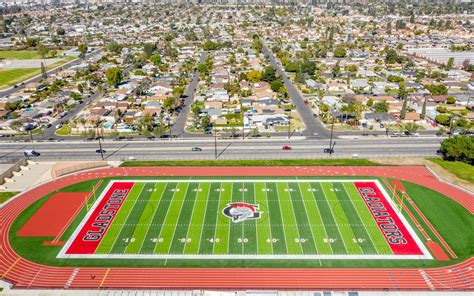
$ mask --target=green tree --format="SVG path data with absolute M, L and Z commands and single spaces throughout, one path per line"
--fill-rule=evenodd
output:
M 47 72 L 46 68 L 43 61 L 42 63 L 41 61 L 41 70 L 42 78 L 44 81 L 47 77 Z
M 219 46 L 218 45 L 217 43 L 212 41 L 213 40 L 206 40 L 208 41 L 204 42 L 202 46 L 204 50 L 209 51 L 217 50 Z
M 290 62 L 285 65 L 285 71 L 288 72 L 298 72 L 300 69 L 300 63 L 298 62 Z
M 454 64 L 454 57 L 450 57 L 448 60 L 447 64 L 446 65 L 446 70 L 449 70 L 447 71 L 451 70 Z
M 405 119 L 407 110 L 408 105 L 407 107 L 408 101 L 407 103 L 407 98 L 404 98 L 402 108 L 400 112 L 400 117 L 402 120 Z
M 469 164 L 474 165 L 474 138 L 469 136 L 461 135 L 463 136 L 455 136 L 444 140 L 441 144 L 441 150 L 443 154 L 444 159 L 452 161 L 460 161 L 465 162 Z
M 80 44 L 79 43 L 77 51 L 78 50 L 80 54 L 81 59 L 82 58 L 85 58 L 85 56 L 87 52 L 88 48 L 86 44 Z
M 316 64 L 314 62 L 308 61 L 306 61 L 301 64 L 301 72 L 306 73 L 309 75 L 314 75 L 316 68 Z
M 272 66 L 269 66 L 265 67 L 261 77 L 261 80 L 271 83 L 275 81 L 277 79 L 276 74 L 276 69 Z
M 395 49 L 388 49 L 385 56 L 385 62 L 388 64 L 400 63 L 402 62 L 402 58 L 400 57 Z
M 283 82 L 279 79 L 272 81 L 271 84 L 271 88 L 274 92 L 278 92 L 280 89 L 280 88 L 284 86 Z
M 442 84 L 430 84 L 425 86 L 425 88 L 433 95 L 446 95 L 448 91 L 446 86 Z
M 377 113 L 387 113 L 388 111 L 388 104 L 385 100 L 381 102 L 377 102 L 374 106 L 374 111 Z
M 176 108 L 177 104 L 177 99 L 173 96 L 169 96 L 171 97 L 167 97 L 163 102 L 163 108 L 166 110 L 174 110 Z
M 43 59 L 47 56 L 50 50 L 49 47 L 42 44 L 39 44 L 36 48 L 36 49 L 38 53 L 41 57 Z
M 262 73 L 260 71 L 256 70 L 251 70 L 246 74 L 247 80 L 253 83 L 259 82 L 260 81 L 262 77 Z
M 451 104 L 451 105 L 456 103 L 456 99 L 452 96 L 448 96 L 447 99 L 447 104 Z
M 38 39 L 34 38 L 27 38 L 25 43 L 27 43 L 25 44 L 29 47 L 36 47 L 38 45 L 39 41 Z
M 444 126 L 448 126 L 450 124 L 450 120 L 451 120 L 450 116 L 446 114 L 440 114 L 435 117 L 435 121 L 440 124 Z
M 145 43 L 143 46 L 143 52 L 146 56 L 148 58 L 152 55 L 156 48 L 156 45 L 153 43 Z
M 56 34 L 60 36 L 64 36 L 65 34 L 65 29 L 61 27 L 59 27 L 58 29 L 57 27 Z
M 107 50 L 112 53 L 117 54 L 119 54 L 121 52 L 122 48 L 117 42 L 113 41 L 107 45 Z
M 345 58 L 347 54 L 346 49 L 344 47 L 340 46 L 338 47 L 334 50 L 333 54 L 335 58 Z
M 421 119 L 425 119 L 426 117 L 426 110 L 427 104 L 427 100 L 426 97 L 423 103 L 422 110 L 420 116 Z
M 114 67 L 106 69 L 105 73 L 106 79 L 108 84 L 115 87 L 122 81 L 122 76 L 121 69 L 118 67 Z
M 179 98 L 183 95 L 184 91 L 184 87 L 180 86 L 175 86 L 177 87 L 174 87 L 172 91 L 173 95 L 177 98 Z
M 157 53 L 154 54 L 150 56 L 150 61 L 156 66 L 160 65 L 161 63 L 161 56 Z

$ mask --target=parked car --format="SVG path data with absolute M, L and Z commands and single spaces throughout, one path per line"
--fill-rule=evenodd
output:
M 192 147 L 192 151 L 201 151 L 203 150 L 199 147 Z
M 292 147 L 290 146 L 286 145 L 282 147 L 282 150 L 292 150 Z

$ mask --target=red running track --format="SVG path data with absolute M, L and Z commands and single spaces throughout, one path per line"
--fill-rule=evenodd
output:
M 375 290 L 385 289 L 396 290 L 474 290 L 474 257 L 455 265 L 446 267 L 418 269 L 414 268 L 350 269 L 336 268 L 330 269 L 316 268 L 312 269 L 292 268 L 134 268 L 95 268 L 53 267 L 31 262 L 19 256 L 11 247 L 8 240 L 8 234 L 13 222 L 19 213 L 41 197 L 60 188 L 79 182 L 95 178 L 119 176 L 307 176 L 377 176 L 405 180 L 431 188 L 452 198 L 473 213 L 474 209 L 473 197 L 467 193 L 439 181 L 424 168 L 416 166 L 408 167 L 403 167 L 147 167 L 102 169 L 69 175 L 39 186 L 23 194 L 0 209 L 1 224 L 0 253 L 0 277 L 13 283 L 15 288 L 112 288 L 145 289 L 256 289 Z

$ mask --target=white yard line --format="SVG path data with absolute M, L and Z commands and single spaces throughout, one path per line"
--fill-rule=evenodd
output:
M 295 223 L 295 227 L 297 230 L 298 234 L 298 238 L 300 247 L 302 254 L 304 254 L 303 246 L 301 240 L 301 235 L 299 231 L 299 228 L 298 223 L 296 219 L 296 215 L 297 215 L 293 205 L 292 197 L 291 193 L 290 188 L 287 183 L 288 194 L 290 198 L 290 202 L 293 213 L 293 215 Z M 299 181 L 298 182 L 299 184 Z
M 166 191 L 166 186 L 168 185 L 165 185 L 164 189 L 163 187 L 163 191 L 161 194 L 160 199 L 153 213 L 152 220 L 150 221 L 153 221 L 153 217 L 154 218 L 159 207 L 162 202 L 165 191 Z M 152 224 L 151 222 L 148 226 L 146 233 L 142 242 L 141 243 L 139 250 L 140 253 L 145 241 L 147 237 Z M 155 184 L 155 191 L 157 186 Z M 153 192 L 152 194 L 154 194 Z
M 340 237 L 343 243 L 344 247 L 346 251 L 347 254 L 348 250 L 341 232 L 339 228 L 339 226 L 335 217 L 332 209 L 329 203 L 329 202 L 326 201 L 329 208 L 331 212 L 332 217 L 338 230 L 339 234 Z M 323 189 L 321 185 L 321 189 L 323 194 L 327 201 L 327 197 L 324 191 L 324 187 Z
M 126 225 L 126 220 L 127 221 L 130 214 L 133 210 L 142 192 L 146 185 L 144 184 L 138 195 L 133 204 L 130 210 L 127 214 L 127 216 L 124 221 L 125 221 L 125 223 L 121 226 L 120 230 L 117 235 L 117 236 L 114 241 L 114 242 L 109 249 L 107 253 L 109 253 L 113 248 L 117 242 L 117 241 L 120 236 L 120 234 L 123 229 L 124 225 Z M 123 203 L 120 208 L 118 214 L 117 212 L 116 218 L 120 213 L 120 212 L 123 208 Z M 130 193 L 133 189 L 133 187 L 132 188 L 128 194 L 127 197 L 128 198 Z M 132 186 L 134 186 L 138 184 L 136 183 Z M 110 225 L 109 230 L 111 226 L 112 228 L 112 225 Z M 104 238 L 105 240 L 105 235 Z
M 323 221 L 322 227 L 323 225 L 324 232 L 326 236 L 326 239 L 329 239 L 326 228 L 326 225 L 324 223 L 323 216 L 322 216 L 317 202 L 315 198 L 314 192 L 311 192 L 311 193 L 313 197 L 313 201 L 315 204 L 318 211 L 319 216 L 321 220 L 322 223 Z M 331 250 L 334 254 L 334 251 L 332 246 L 333 245 L 329 243 Z M 309 182 L 308 182 L 311 189 L 314 189 Z M 321 191 L 323 191 L 322 189 L 321 187 Z M 324 196 L 324 191 L 323 194 Z M 299 184 L 298 186 L 300 186 Z M 301 188 L 300 189 L 301 191 Z
M 258 235 L 257 222 L 258 221 L 254 220 L 255 231 L 256 245 L 256 254 L 260 253 L 259 252 L 259 248 L 258 240 L 259 242 Z M 253 189 L 253 204 L 256 204 L 256 195 L 255 186 L 255 182 L 252 183 Z
M 212 248 L 212 254 L 214 254 L 214 248 L 216 243 L 215 240 L 216 238 L 217 226 L 219 215 L 220 204 L 222 192 L 222 184 L 221 182 L 220 187 L 219 196 L 217 206 L 217 211 L 216 218 L 214 226 L 214 233 L 212 239 L 213 239 Z
M 160 237 L 164 227 L 169 211 L 169 210 L 171 207 L 172 201 L 177 191 L 176 190 L 178 188 L 178 184 L 177 183 L 174 189 L 175 189 L 170 200 L 170 202 L 166 210 L 165 218 L 163 220 L 163 224 L 160 229 L 160 231 L 157 238 L 158 239 L 153 250 L 153 253 L 157 252 L 156 251 L 157 245 L 158 247 Z M 166 266 L 166 263 L 165 264 Z
M 374 245 L 374 240 L 373 240 L 369 231 L 368 231 L 366 226 L 365 226 L 364 222 L 359 213 L 351 198 L 349 198 L 350 201 L 352 205 L 355 210 L 358 217 L 361 222 L 362 226 L 363 225 L 366 232 L 370 240 L 370 241 L 374 247 L 378 254 L 378 250 L 375 244 Z M 349 196 L 349 192 L 346 189 L 345 185 L 343 183 L 342 185 L 347 196 Z
M 177 225 L 178 223 L 181 216 L 182 211 L 184 203 L 185 203 L 187 192 L 188 194 L 189 186 L 189 182 L 186 186 L 186 187 L 182 202 L 181 203 L 180 211 L 178 215 L 178 217 L 176 221 L 177 223 L 176 223 L 174 228 L 173 233 L 169 246 L 167 253 L 169 254 L 171 250 L 172 245 L 175 238 L 176 230 L 178 226 Z M 186 237 L 185 240 L 184 244 L 186 244 Z M 183 249 L 184 251 L 184 248 Z
M 204 212 L 202 224 L 204 224 L 208 208 L 208 204 L 210 197 L 210 195 L 212 184 L 209 184 L 209 187 L 207 197 L 205 212 Z M 201 226 L 200 232 L 199 239 L 198 253 L 200 252 L 202 239 L 202 235 L 204 227 L 205 226 Z
M 270 243 L 272 251 L 272 254 L 274 254 L 273 241 L 273 237 L 271 220 L 269 212 L 269 207 L 268 196 L 267 192 L 268 188 L 267 189 L 266 183 L 263 183 L 265 187 L 265 191 L 264 191 L 266 203 L 267 211 L 268 222 L 268 226 L 270 233 Z M 266 225 L 260 225 L 263 227 Z
M 317 255 L 318 254 L 319 254 L 318 248 L 316 242 L 316 238 L 313 232 L 313 228 L 311 226 L 310 228 L 310 232 L 312 237 L 312 241 L 315 247 Z M 306 204 L 305 206 L 304 201 L 302 201 L 305 214 L 306 218 L 308 222 L 308 224 L 311 224 L 306 210 Z M 300 182 L 298 183 L 297 184 L 298 188 L 300 192 L 300 197 L 303 198 L 301 191 L 302 192 L 300 185 L 301 182 Z
M 195 206 L 198 199 L 198 196 L 201 183 L 199 183 L 196 191 L 195 194 L 194 198 L 195 198 L 191 212 L 190 216 L 189 221 L 190 222 L 192 222 L 192 218 L 194 213 Z M 189 229 L 190 229 L 192 225 L 189 222 L 188 226 L 186 233 L 186 238 L 189 237 Z M 185 253 L 186 245 L 187 247 L 187 242 L 185 242 L 182 253 Z

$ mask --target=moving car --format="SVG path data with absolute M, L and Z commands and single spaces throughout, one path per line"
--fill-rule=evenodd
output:
M 282 147 L 282 150 L 292 150 L 292 147 L 290 146 L 286 145 Z
M 330 148 L 326 148 L 322 151 L 325 153 L 332 153 L 330 154 L 334 153 L 334 149 Z
M 23 153 L 25 157 L 36 157 L 40 156 L 40 153 L 34 150 L 25 150 L 24 153 Z
M 103 149 L 97 149 L 95 152 L 98 154 L 103 154 L 107 152 Z
M 192 151 L 201 151 L 203 150 L 199 147 L 194 147 L 193 146 Z

